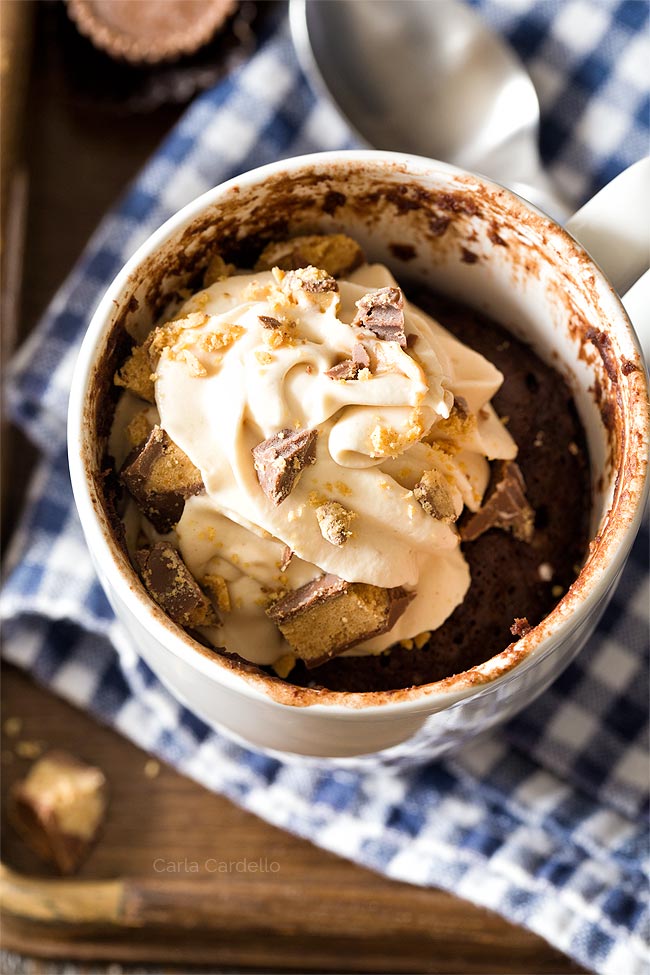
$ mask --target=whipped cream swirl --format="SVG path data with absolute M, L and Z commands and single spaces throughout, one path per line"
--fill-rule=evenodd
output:
M 227 580 L 233 609 L 207 634 L 215 644 L 258 664 L 272 663 L 291 649 L 264 612 L 269 592 L 297 587 L 324 572 L 381 587 L 403 586 L 417 594 L 391 631 L 347 651 L 352 654 L 379 652 L 393 643 L 439 627 L 463 599 L 471 580 L 455 527 L 428 514 L 414 496 L 414 488 L 425 471 L 438 470 L 444 477 L 456 512 L 478 509 L 489 479 L 489 460 L 515 458 L 518 449 L 489 403 L 504 378 L 490 362 L 457 340 L 428 315 L 405 303 L 406 349 L 353 324 L 357 302 L 372 289 L 397 285 L 389 271 L 381 265 L 366 265 L 339 282 L 339 290 L 315 294 L 290 284 L 281 271 L 244 274 L 218 281 L 191 297 L 167 330 L 156 372 L 156 401 L 161 426 L 201 471 L 207 493 L 189 499 L 174 534 L 183 558 L 197 579 L 214 572 Z M 318 430 L 315 463 L 305 469 L 288 497 L 277 506 L 262 492 L 250 453 L 256 445 L 283 429 Z M 316 511 L 326 501 L 336 501 L 353 514 L 350 536 L 342 546 L 330 543 L 322 533 Z M 352 355 L 360 341 L 371 362 L 355 380 L 331 379 L 326 372 Z M 295 556 L 284 566 L 287 546 Z

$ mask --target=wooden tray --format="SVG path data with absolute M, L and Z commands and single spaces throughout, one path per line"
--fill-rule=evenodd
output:
M 51 958 L 144 962 L 278 971 L 421 972 L 458 973 L 572 973 L 583 971 L 536 936 L 448 894 L 389 881 L 272 827 L 162 765 L 154 778 L 149 757 L 127 741 L 34 684 L 14 668 L 3 667 L 2 702 L 5 730 L 2 742 L 2 843 L 4 866 L 0 877 L 4 949 Z M 31 760 L 20 755 L 37 747 L 62 747 L 103 767 L 111 786 L 111 803 L 104 833 L 77 878 L 60 880 L 32 855 L 5 820 L 6 795 L 13 781 L 23 776 Z M 257 872 L 224 871 L 215 864 L 245 861 L 259 864 Z

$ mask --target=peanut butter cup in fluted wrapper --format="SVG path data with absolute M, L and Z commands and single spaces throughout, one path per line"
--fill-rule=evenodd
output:
M 239 6 L 235 0 L 142 0 L 67 0 L 68 13 L 79 29 L 94 45 L 113 57 L 134 64 L 153 64 L 165 61 L 173 61 L 184 55 L 192 54 L 209 41 Z

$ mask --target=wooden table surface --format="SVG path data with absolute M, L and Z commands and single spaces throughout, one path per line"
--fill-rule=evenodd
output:
M 146 754 L 35 685 L 11 667 L 3 667 L 3 715 L 21 719 L 20 739 L 72 750 L 104 768 L 111 784 L 112 804 L 104 836 L 81 871 L 81 877 L 102 882 L 115 877 L 135 878 L 153 891 L 163 881 L 171 923 L 118 939 L 114 934 L 96 933 L 90 956 L 87 933 L 72 931 L 62 940 L 61 929 L 21 927 L 16 921 L 5 926 L 4 946 L 41 956 L 78 961 L 73 969 L 6 953 L 1 971 L 44 973 L 56 971 L 120 971 L 112 962 L 155 963 L 158 971 L 197 964 L 215 970 L 418 972 L 572 973 L 583 971 L 536 936 L 448 894 L 397 883 L 375 875 L 274 828 L 165 767 L 152 779 L 145 774 Z M 180 109 L 167 106 L 147 115 L 114 114 L 83 100 L 70 80 L 58 40 L 59 14 L 51 4 L 37 4 L 34 56 L 25 122 L 29 197 L 25 261 L 19 321 L 22 337 L 32 328 L 98 222 L 178 116 Z M 25 877 L 48 877 L 48 872 L 16 838 L 4 817 L 4 798 L 11 782 L 25 773 L 29 761 L 16 755 L 17 739 L 2 738 L 3 777 L 2 838 L 4 864 Z M 281 868 L 272 875 L 216 877 L 200 867 L 195 874 L 183 864 L 233 856 L 278 862 Z M 13 461 L 6 526 L 15 522 L 33 454 L 16 431 L 5 445 Z M 161 860 L 182 865 L 161 875 L 155 864 Z

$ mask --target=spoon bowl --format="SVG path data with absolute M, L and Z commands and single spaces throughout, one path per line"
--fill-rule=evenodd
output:
M 532 81 L 513 50 L 487 28 L 467 5 L 451 0 L 290 0 L 290 26 L 299 61 L 314 88 L 334 105 L 365 146 L 429 156 L 479 172 L 511 188 L 556 218 L 567 215 L 567 207 L 557 198 L 541 168 L 538 150 L 539 105 Z

